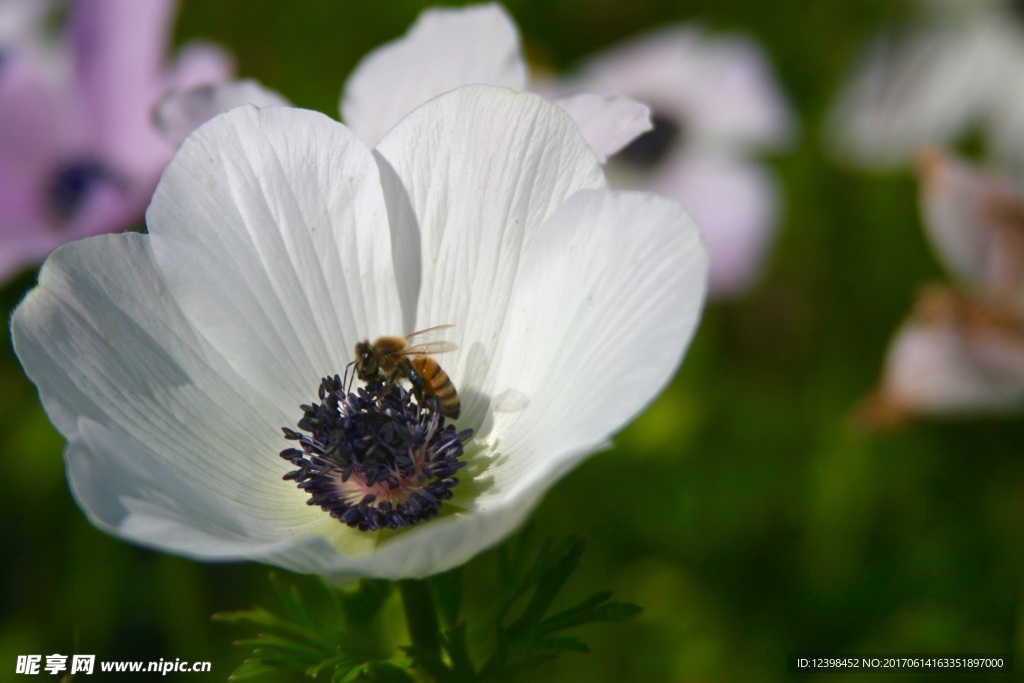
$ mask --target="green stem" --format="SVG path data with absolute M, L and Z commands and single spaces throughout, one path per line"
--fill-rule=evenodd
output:
M 403 580 L 398 582 L 399 589 L 405 610 L 407 627 L 412 644 L 435 658 L 440 658 L 441 650 L 437 612 L 433 596 L 429 584 L 423 580 Z

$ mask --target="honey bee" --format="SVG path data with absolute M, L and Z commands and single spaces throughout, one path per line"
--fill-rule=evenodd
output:
M 380 337 L 371 344 L 368 340 L 356 343 L 353 363 L 357 377 L 365 382 L 382 381 L 388 388 L 402 379 L 408 379 L 418 402 L 422 405 L 426 396 L 435 396 L 439 400 L 443 416 L 453 420 L 459 418 L 461 403 L 455 387 L 447 374 L 430 355 L 455 350 L 456 344 L 446 341 L 427 341 L 416 343 L 416 339 L 455 326 L 448 324 L 434 327 L 414 332 L 404 337 Z

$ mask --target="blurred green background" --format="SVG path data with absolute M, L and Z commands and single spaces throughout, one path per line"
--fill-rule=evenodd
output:
M 598 453 L 551 490 L 534 517 L 542 533 L 583 535 L 588 544 L 582 567 L 567 590 L 566 600 L 604 589 L 647 608 L 641 617 L 623 625 L 590 627 L 584 634 L 594 653 L 566 656 L 522 680 L 583 681 L 861 681 L 875 678 L 855 673 L 787 674 L 787 652 L 1014 652 L 1024 668 L 1024 463 L 1020 456 L 1024 426 L 1019 418 L 919 423 L 892 435 L 866 436 L 848 429 L 848 410 L 875 384 L 885 346 L 920 283 L 944 277 L 924 241 L 915 207 L 915 185 L 909 174 L 871 175 L 840 169 L 825 156 L 819 140 L 823 113 L 853 55 L 880 24 L 906 12 L 905 4 L 880 0 L 629 0 L 508 1 L 531 58 L 557 70 L 608 44 L 655 25 L 697 19 L 713 30 L 745 32 L 762 42 L 801 120 L 801 137 L 790 151 L 767 160 L 780 176 L 787 209 L 764 282 L 737 302 L 711 302 L 682 369 L 670 389 L 605 452 Z M 64 477 L 61 440 L 46 419 L 5 338 L 0 365 L 0 437 L 5 465 L 0 492 L 5 557 L 0 602 L 0 679 L 13 679 L 15 655 L 84 652 L 109 660 L 213 660 L 213 674 L 170 674 L 166 680 L 224 680 L 245 654 L 229 643 L 245 634 L 209 619 L 213 612 L 274 603 L 263 565 L 205 565 L 128 546 L 94 529 L 72 501 Z M 336 115 L 342 82 L 363 53 L 403 33 L 427 2 L 314 0 L 289 3 L 248 0 L 183 0 L 175 40 L 205 37 L 234 51 L 241 76 L 255 77 L 301 106 Z M 31 272 L 8 286 L 0 296 L 5 316 L 35 280 Z M 468 567 L 469 576 L 485 576 L 493 558 L 485 554 Z M 937 680 L 935 674 L 892 673 L 883 680 Z

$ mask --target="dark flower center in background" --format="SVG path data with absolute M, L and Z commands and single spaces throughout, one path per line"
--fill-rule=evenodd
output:
M 1010 8 L 1014 15 L 1020 20 L 1024 21 L 1024 0 L 1009 0 Z
M 636 139 L 616 154 L 615 157 L 642 168 L 650 168 L 656 166 L 667 154 L 676 141 L 681 138 L 683 131 L 675 121 L 653 112 L 651 118 L 653 128 Z
M 299 442 L 302 447 L 283 450 L 280 455 L 298 468 L 284 476 L 310 495 L 308 505 L 317 505 L 347 525 L 363 530 L 393 529 L 414 525 L 437 514 L 443 501 L 450 499 L 459 480 L 453 476 L 466 463 L 458 459 L 463 455 L 463 444 L 471 434 L 471 429 L 457 434 L 454 425 L 445 425 L 439 405 L 421 407 L 405 389 L 397 385 L 387 389 L 380 382 L 347 393 L 340 377 L 323 378 L 318 393 L 321 402 L 302 406 L 303 416 L 296 425 L 304 434 L 287 428 L 283 429 L 286 439 Z
M 47 205 L 55 218 L 62 223 L 72 220 L 81 208 L 90 191 L 98 184 L 104 182 L 117 183 L 114 173 L 98 161 L 89 159 L 79 159 L 68 163 L 58 168 L 51 178 L 46 189 L 46 199 Z

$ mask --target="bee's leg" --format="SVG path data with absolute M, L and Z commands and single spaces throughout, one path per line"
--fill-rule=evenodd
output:
M 413 392 L 418 402 L 422 404 L 423 400 L 425 383 L 423 379 L 415 369 L 410 367 L 408 371 L 408 378 L 412 387 Z
M 422 377 L 414 368 L 410 368 L 407 377 L 412 387 L 413 393 L 417 401 L 421 408 L 428 408 L 434 412 L 439 413 L 441 408 L 439 399 L 435 396 L 424 391 L 426 385 Z

